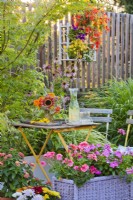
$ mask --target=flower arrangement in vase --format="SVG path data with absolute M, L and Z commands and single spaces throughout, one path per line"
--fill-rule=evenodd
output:
M 61 109 L 60 104 L 60 98 L 59 96 L 55 96 L 55 94 L 53 93 L 48 93 L 47 95 L 37 98 L 39 99 L 34 100 L 34 106 L 37 106 L 39 109 L 43 109 L 44 111 L 45 118 L 44 119 L 39 121 L 40 122 L 44 122 L 48 123 L 53 120 L 53 116 L 58 113 L 59 113 Z
M 72 25 L 70 29 L 69 34 L 70 44 L 67 50 L 70 59 L 83 59 L 88 62 L 92 61 L 93 56 L 94 58 L 94 52 L 100 47 L 101 41 L 102 30 L 108 31 L 109 30 L 108 25 L 109 18 L 108 18 L 103 9 L 95 8 L 94 6 L 90 5 L 89 5 L 87 9 L 74 15 L 72 19 Z
M 50 163 L 52 173 L 53 172 L 54 172 L 56 177 L 59 178 L 63 178 L 73 180 L 74 182 L 77 186 L 81 186 L 85 184 L 86 182 L 95 177 L 103 176 L 116 175 L 123 177 L 127 175 L 128 175 L 128 179 L 133 180 L 133 153 L 131 152 L 125 153 L 121 153 L 119 150 L 111 148 L 112 147 L 108 144 L 104 144 L 106 145 L 102 146 L 99 144 L 96 145 L 90 144 L 86 142 L 82 142 L 78 145 L 70 144 L 69 147 L 69 152 L 64 155 L 60 154 L 56 154 L 55 152 L 48 152 L 44 154 L 44 158 L 46 159 L 47 163 Z

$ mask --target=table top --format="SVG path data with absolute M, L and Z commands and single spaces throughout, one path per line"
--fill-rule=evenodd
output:
M 47 129 L 54 130 L 69 129 L 79 129 L 79 128 L 83 129 L 86 128 L 84 129 L 91 127 L 95 127 L 101 124 L 99 123 L 93 123 L 87 124 L 71 125 L 65 124 L 59 125 L 53 126 L 55 125 L 37 125 L 33 124 L 19 123 L 13 123 L 11 124 L 15 127 L 28 128 L 34 128 Z

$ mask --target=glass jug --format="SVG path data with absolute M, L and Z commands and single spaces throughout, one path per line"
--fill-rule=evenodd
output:
M 77 96 L 78 88 L 69 88 L 70 93 L 70 97 L 69 112 L 69 123 L 75 123 L 73 124 L 77 123 L 77 125 L 80 121 L 80 111 L 79 104 L 77 98 Z

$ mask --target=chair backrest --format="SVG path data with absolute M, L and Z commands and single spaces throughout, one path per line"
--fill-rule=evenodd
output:
M 90 112 L 90 117 L 92 118 L 93 122 L 97 122 L 106 123 L 106 137 L 107 139 L 109 127 L 109 123 L 112 121 L 112 117 L 109 116 L 111 115 L 113 111 L 112 109 L 108 109 L 92 108 L 80 108 L 80 112 Z M 94 116 L 95 115 L 97 116 Z
M 132 120 L 133 116 L 133 110 L 128 110 L 127 114 L 129 117 L 128 119 L 127 117 L 126 124 L 128 124 L 127 129 L 125 141 L 125 146 L 127 146 L 127 143 L 128 139 L 131 126 L 133 123 L 133 118 Z

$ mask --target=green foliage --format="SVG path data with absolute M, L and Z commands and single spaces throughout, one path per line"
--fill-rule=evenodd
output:
M 126 13 L 133 14 L 133 1 L 131 0 L 126 1 L 128 0 L 116 0 L 116 2 L 118 2 L 120 6 L 124 6 L 124 10 Z
M 110 124 L 109 131 L 109 138 L 113 143 L 122 145 L 124 144 L 125 136 L 120 136 L 122 135 L 118 134 L 118 129 L 120 128 L 127 129 L 126 118 L 128 118 L 127 113 L 128 110 L 133 110 L 133 80 L 131 79 L 126 80 L 128 81 L 117 81 L 115 80 L 111 82 L 102 88 L 91 93 L 90 93 L 83 98 L 84 97 L 81 97 L 80 102 L 83 101 L 85 107 L 92 107 L 109 108 L 113 109 L 113 113 L 112 116 L 113 120 Z M 129 146 L 133 146 L 133 130 L 131 127 L 128 144 Z M 85 98 L 85 102 L 84 100 Z
M 1 154 L 0 159 L 1 164 L 0 175 L 0 181 L 4 183 L 4 184 L 0 193 L 0 196 L 8 197 L 12 197 L 12 195 L 16 190 L 17 189 L 26 186 L 33 185 L 31 186 L 37 185 L 38 181 L 34 178 L 33 177 L 32 167 L 30 165 L 23 162 L 23 153 L 19 152 L 14 149 L 10 149 L 3 147 L 5 148 L 0 149 Z

